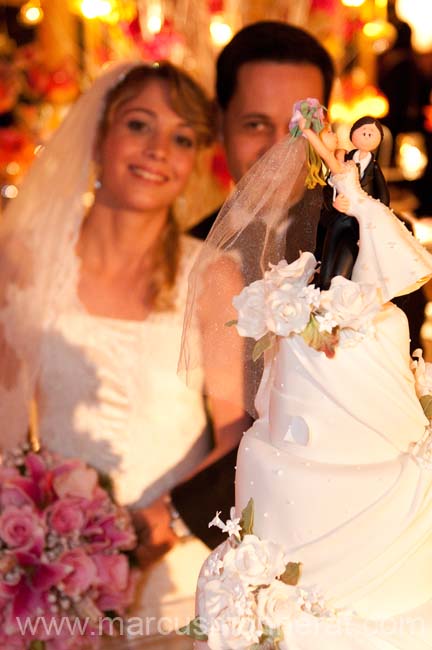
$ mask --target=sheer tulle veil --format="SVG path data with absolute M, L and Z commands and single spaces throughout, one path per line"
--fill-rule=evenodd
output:
M 83 199 L 88 189 L 95 136 L 108 90 L 119 82 L 128 71 L 143 62 L 115 64 L 102 74 L 72 108 L 56 133 L 35 161 L 23 182 L 18 195 L 7 207 L 0 224 L 0 448 L 9 448 L 24 440 L 27 434 L 29 405 L 34 392 L 40 364 L 43 329 L 56 318 L 59 312 L 74 296 L 67 289 L 72 283 L 68 281 L 77 272 L 78 264 L 75 254 L 75 247 L 85 211 Z
M 232 304 L 232 298 L 245 286 L 261 278 L 271 262 L 275 264 L 284 258 L 290 263 L 303 251 L 314 251 L 322 197 L 320 186 L 312 190 L 304 189 L 307 171 L 307 144 L 304 139 L 288 136 L 259 159 L 240 181 L 221 209 L 190 275 L 179 368 L 180 375 L 192 386 L 199 385 L 201 358 L 205 359 L 206 391 L 210 396 L 240 405 L 254 415 L 254 400 L 262 372 L 262 364 L 251 361 L 251 351 L 233 328 L 226 325 L 237 317 Z M 238 374 L 234 366 L 240 358 L 243 366 L 241 387 L 236 380 Z

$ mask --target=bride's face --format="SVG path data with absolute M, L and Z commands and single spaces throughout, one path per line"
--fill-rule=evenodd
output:
M 197 152 L 197 136 L 191 125 L 174 111 L 169 102 L 169 87 L 167 82 L 159 80 L 149 80 L 138 94 L 122 103 L 116 108 L 105 136 L 100 146 L 99 159 L 101 170 L 100 178 L 101 186 L 97 194 L 97 200 L 102 201 L 114 208 L 140 212 L 165 213 L 183 190 L 193 169 Z

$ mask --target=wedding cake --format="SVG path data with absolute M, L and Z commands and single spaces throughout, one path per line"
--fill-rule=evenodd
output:
M 311 281 L 317 264 L 312 253 L 303 253 L 294 263 L 280 262 L 235 298 L 238 333 L 256 339 L 255 355 L 264 354 L 264 371 L 256 401 L 259 418 L 244 435 L 238 454 L 236 477 L 236 504 L 229 520 L 223 523 L 218 512 L 212 523 L 228 533 L 227 541 L 211 553 L 200 574 L 197 597 L 197 617 L 186 630 L 198 640 L 196 646 L 215 650 L 277 649 L 284 650 L 424 650 L 432 647 L 432 444 L 427 415 L 432 384 L 432 373 L 418 351 L 414 362 L 409 357 L 409 333 L 406 317 L 393 303 L 383 303 L 378 287 L 335 277 L 328 291 L 319 291 Z

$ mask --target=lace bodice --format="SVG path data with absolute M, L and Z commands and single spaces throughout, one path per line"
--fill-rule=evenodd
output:
M 201 393 L 186 386 L 176 373 L 180 344 L 187 287 L 187 277 L 200 245 L 196 240 L 184 236 L 178 280 L 176 306 L 174 311 L 151 314 L 145 321 L 128 321 L 94 316 L 75 308 L 61 313 L 55 323 L 45 331 L 42 353 L 42 363 L 38 392 L 41 439 L 48 447 L 68 456 L 79 456 L 113 478 L 116 495 L 121 503 L 143 506 L 171 488 L 199 462 L 208 450 L 205 415 Z

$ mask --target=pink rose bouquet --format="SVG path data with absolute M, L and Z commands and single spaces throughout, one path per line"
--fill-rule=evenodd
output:
M 126 551 L 133 549 L 137 541 L 128 512 L 114 503 L 107 491 L 100 486 L 96 471 L 79 460 L 64 460 L 44 450 L 36 453 L 27 446 L 4 455 L 0 471 L 0 647 L 15 650 L 66 650 L 84 647 L 91 637 L 93 649 L 102 634 L 113 629 L 109 617 L 121 616 L 133 599 L 134 573 L 130 569 Z

